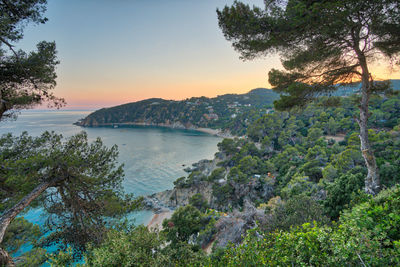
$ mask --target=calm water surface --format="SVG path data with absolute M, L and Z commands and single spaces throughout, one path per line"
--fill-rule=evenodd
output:
M 123 184 L 125 190 L 138 196 L 150 194 L 172 188 L 175 180 L 185 174 L 183 165 L 189 165 L 202 159 L 212 159 L 214 154 L 217 150 L 217 143 L 221 141 L 221 138 L 195 131 L 170 129 L 169 128 L 136 126 L 128 128 L 83 128 L 72 124 L 92 111 L 42 111 L 33 110 L 22 112 L 16 121 L 0 122 L 0 135 L 10 132 L 18 135 L 25 131 L 32 135 L 37 136 L 46 131 L 54 131 L 61 134 L 66 138 L 82 131 L 86 131 L 90 140 L 100 137 L 107 146 L 117 145 L 119 149 L 119 162 L 124 164 L 125 176 Z M 25 217 L 31 221 L 40 224 L 44 221 L 41 210 L 31 210 Z M 153 214 L 147 210 L 133 215 L 137 224 L 147 223 Z

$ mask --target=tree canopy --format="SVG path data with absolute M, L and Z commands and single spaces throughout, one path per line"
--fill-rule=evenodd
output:
M 392 57 L 399 56 L 400 48 L 398 34 L 400 30 L 399 16 L 400 12 L 398 1 L 317 1 L 295 0 L 284 1 L 268 0 L 264 9 L 257 7 L 251 7 L 240 2 L 235 2 L 233 6 L 225 8 L 218 12 L 219 24 L 225 36 L 241 54 L 242 59 L 250 59 L 272 53 L 280 53 L 282 64 L 286 71 L 271 70 L 269 80 L 272 85 L 284 91 L 295 82 L 317 85 L 329 86 L 341 83 L 360 81 L 362 77 L 362 67 L 364 59 L 369 63 L 381 56 Z M 321 86 L 314 91 L 307 87 L 307 95 L 320 92 Z
M 37 44 L 37 51 L 27 52 L 15 49 L 15 44 L 23 38 L 23 29 L 29 23 L 42 24 L 48 20 L 42 15 L 46 9 L 46 0 L 29 0 L 17 1 L 1 0 L 0 3 L 0 103 L 0 119 L 8 117 L 12 117 L 16 115 L 15 111 L 48 102 L 50 106 L 60 107 L 65 103 L 64 99 L 54 96 L 52 92 L 56 84 L 56 66 L 59 62 L 56 56 L 56 43 L 43 41 Z
M 374 76 L 370 73 L 369 66 L 371 62 L 377 59 L 386 59 L 397 60 L 400 54 L 400 41 L 399 37 L 400 27 L 399 19 L 400 15 L 400 2 L 393 0 L 341 1 L 277 0 L 267 0 L 264 8 L 254 7 L 236 1 L 231 7 L 226 6 L 223 10 L 217 10 L 220 27 L 225 35 L 226 39 L 232 42 L 234 48 L 241 53 L 243 59 L 248 59 L 272 53 L 279 53 L 285 71 L 273 69 L 269 72 L 269 81 L 276 91 L 282 93 L 281 99 L 275 102 L 275 107 L 279 109 L 285 109 L 304 105 L 322 94 L 329 94 L 338 88 L 337 84 L 346 84 L 361 81 L 359 113 L 358 123 L 360 130 L 361 149 L 368 171 L 365 183 L 365 191 L 374 195 L 380 188 L 380 184 L 376 161 L 368 139 L 368 133 L 367 122 L 370 115 L 368 109 L 370 94 L 379 91 L 387 91 L 387 84 L 374 82 Z
M 0 183 L 1 190 L 0 194 L 2 214 L 0 220 L 0 239 L 2 241 L 7 228 L 16 216 L 30 207 L 39 206 L 48 214 L 44 229 L 50 232 L 37 243 L 43 247 L 60 244 L 63 249 L 71 245 L 78 256 L 84 250 L 87 243 L 97 244 L 102 241 L 107 230 L 116 220 L 137 206 L 137 202 L 133 201 L 130 195 L 126 195 L 123 191 L 121 183 L 123 178 L 122 166 L 117 166 L 118 147 L 106 148 L 99 138 L 92 143 L 88 143 L 87 136 L 84 132 L 74 136 L 63 142 L 61 135 L 46 132 L 39 137 L 31 137 L 24 133 L 16 138 L 10 134 L 0 138 L 0 170 L 1 174 Z

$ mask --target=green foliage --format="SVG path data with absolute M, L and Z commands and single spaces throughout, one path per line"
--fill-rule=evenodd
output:
M 364 185 L 365 171 L 358 169 L 358 171 L 349 172 L 345 174 L 343 174 L 331 183 L 326 186 L 327 191 L 327 195 L 324 201 L 324 205 L 327 213 L 332 219 L 337 219 L 342 211 L 347 208 L 351 201 L 362 189 Z
M 163 221 L 163 230 L 162 232 L 166 234 L 166 238 L 174 244 L 178 244 L 180 242 L 187 242 L 192 235 L 196 234 L 204 227 L 206 223 L 206 219 L 198 209 L 190 205 L 186 205 L 186 206 L 178 208 L 174 213 L 171 218 Z
M 211 242 L 215 236 L 216 232 L 217 234 L 217 229 L 215 228 L 216 218 L 214 217 L 212 217 L 204 229 L 200 231 L 198 236 L 196 239 L 197 244 L 198 244 L 203 248 Z
M 18 255 L 18 266 L 39 266 L 44 263 L 47 259 L 47 255 L 46 250 L 41 248 L 37 247 L 37 241 L 41 238 L 42 234 L 38 225 L 29 222 L 22 217 L 17 217 L 19 218 L 14 219 L 7 229 L 2 243 L 2 247 L 4 247 L 10 255 L 17 253 Z M 32 248 L 28 251 L 20 255 L 20 249 L 24 246 L 31 246 Z
M 23 29 L 29 23 L 41 24 L 48 20 L 42 16 L 45 10 L 46 0 L 24 0 L 22 1 L 7 1 L 0 5 L 0 65 L 1 63 L 0 74 L 1 78 L 0 85 L 2 89 L 0 95 L 0 119 L 17 116 L 15 111 L 22 109 L 30 108 L 44 102 L 48 102 L 58 107 L 65 104 L 64 99 L 55 97 L 52 92 L 56 84 L 56 66 L 59 62 L 56 56 L 56 46 L 54 42 L 47 42 L 43 41 L 37 44 L 37 51 L 27 53 L 21 50 L 14 50 L 14 44 L 23 38 Z
M 328 164 L 322 171 L 322 175 L 324 180 L 328 182 L 332 182 L 337 176 L 338 171 L 336 170 L 338 169 L 334 168 L 331 164 Z
M 26 244 L 31 243 L 35 244 L 36 240 L 40 238 L 42 234 L 38 225 L 35 225 L 29 222 L 22 217 L 19 217 L 14 220 L 7 229 L 6 233 L 4 237 L 2 245 L 7 249 L 8 253 L 12 254 L 18 251 L 21 247 L 21 246 Z
M 356 206 L 351 210 L 344 212 L 341 216 L 339 221 L 340 225 L 332 236 L 332 239 L 334 256 L 333 260 L 339 265 L 359 265 L 361 260 L 368 266 L 396 266 L 400 264 L 399 248 L 400 232 L 400 188 L 397 186 L 392 189 L 381 192 L 377 197 L 366 202 Z
M 185 266 L 200 265 L 257 266 L 261 265 L 274 266 L 290 265 L 299 266 L 355 266 L 362 265 L 361 260 L 368 266 L 378 266 L 397 265 L 398 252 L 396 210 L 396 197 L 391 193 L 383 193 L 391 196 L 378 205 L 378 198 L 372 199 L 359 192 L 364 186 L 365 169 L 359 147 L 358 129 L 353 119 L 355 107 L 350 97 L 341 99 L 341 107 L 323 107 L 317 102 L 301 111 L 281 112 L 265 115 L 251 125 L 248 130 L 249 139 L 225 139 L 218 146 L 220 151 L 217 157 L 223 160 L 206 180 L 196 171 L 176 181 L 175 187 L 188 187 L 200 181 L 207 181 L 213 184 L 213 195 L 221 210 L 237 207 L 241 209 L 244 196 L 250 198 L 247 192 L 257 195 L 257 199 L 250 199 L 255 203 L 266 203 L 271 196 L 280 196 L 284 200 L 268 212 L 265 222 L 258 224 L 261 228 L 251 231 L 242 244 L 237 244 L 208 257 L 200 249 L 211 242 L 217 235 L 215 226 L 218 216 L 201 213 L 198 209 L 203 210 L 206 204 L 203 197 L 196 195 L 190 200 L 190 206 L 179 208 L 171 219 L 164 222 L 162 234 L 158 236 L 161 246 L 153 245 L 154 257 L 160 262 L 154 263 L 153 259 L 148 259 L 148 266 L 169 265 Z M 400 135 L 394 130 L 382 128 L 369 132 L 369 137 L 377 158 L 383 184 L 389 186 L 398 182 Z M 330 133 L 329 126 L 332 117 L 337 124 L 346 121 L 346 126 L 338 128 L 339 137 L 345 137 L 342 142 L 328 142 L 323 135 Z M 104 250 L 103 259 L 107 259 L 107 256 L 122 250 L 122 260 L 136 254 L 130 250 L 122 248 L 113 250 Z M 371 110 L 377 110 L 388 100 L 377 96 L 371 104 Z M 259 196 L 264 186 L 270 187 L 272 191 L 271 195 Z M 383 117 L 391 119 L 400 114 L 384 112 Z M 325 214 L 339 222 L 331 223 Z M 226 175 L 227 181 L 219 183 Z M 261 174 L 260 178 L 255 179 L 255 174 Z M 360 208 L 367 204 L 369 208 Z M 117 236 L 113 239 L 125 239 Z
M 328 224 L 329 220 L 324 214 L 324 210 L 322 206 L 315 200 L 307 196 L 302 195 L 298 195 L 291 198 L 286 201 L 279 204 L 274 208 L 272 212 L 271 217 L 266 223 L 263 229 L 269 232 L 280 230 L 288 231 L 292 227 L 300 226 L 305 223 L 310 222 L 314 222 L 320 225 Z
M 235 166 L 234 168 L 233 166 L 229 173 L 228 178 L 228 180 L 233 181 L 237 183 L 246 183 L 249 181 L 249 177 L 240 170 L 240 168 Z
M 218 266 L 327 266 L 329 249 L 329 245 L 330 228 L 322 228 L 308 224 L 304 224 L 301 228 L 295 229 L 289 232 L 277 232 L 268 234 L 260 235 L 256 229 L 250 231 L 244 240 L 242 244 L 236 247 L 232 246 L 228 248 L 223 256 L 218 258 L 211 264 Z
M 39 248 L 33 248 L 33 249 L 25 253 L 19 257 L 18 256 L 18 261 L 17 266 L 25 267 L 40 266 L 47 261 L 49 255 L 45 249 Z
M 71 248 L 69 248 L 65 251 L 60 251 L 50 256 L 48 260 L 48 263 L 50 263 L 51 267 L 72 267 L 73 265 L 73 259 L 74 261 L 73 253 Z
M 274 194 L 290 198 L 293 195 L 304 194 L 319 198 L 324 198 L 324 191 L 329 191 L 326 186 L 332 183 L 342 175 L 347 174 L 350 170 L 355 175 L 365 171 L 364 159 L 359 149 L 360 145 L 359 132 L 353 117 L 357 106 L 350 98 L 340 98 L 340 107 L 324 107 L 319 101 L 300 111 L 284 112 L 278 112 L 262 116 L 248 128 L 249 139 L 245 140 L 237 139 L 226 139 L 219 146 L 222 160 L 220 164 L 221 168 L 207 178 L 211 182 L 216 182 L 218 174 L 226 172 L 227 184 L 214 184 L 213 195 L 217 197 L 217 203 L 227 203 L 233 205 L 241 205 L 240 198 L 234 198 L 238 193 L 239 184 L 247 185 L 254 174 L 267 175 L 274 178 Z M 399 159 L 400 139 L 396 131 L 387 131 L 383 128 L 369 132 L 369 137 L 377 158 L 382 184 L 389 187 L 397 183 L 400 178 L 398 169 L 400 165 Z M 339 129 L 338 142 L 332 142 L 326 139 L 332 138 L 323 135 L 331 117 L 340 120 L 346 119 L 350 121 L 349 127 Z M 377 95 L 371 105 L 371 109 L 379 109 L 388 100 Z M 388 99 L 397 99 L 400 96 L 392 96 Z M 298 177 L 309 177 L 303 180 Z M 391 116 L 388 112 L 384 116 Z
M 212 188 L 213 190 L 212 192 L 213 194 L 216 198 L 217 203 L 221 206 L 223 206 L 231 199 L 234 192 L 234 189 L 230 183 L 227 183 L 223 185 L 218 184 L 214 184 Z
M 190 266 L 203 266 L 206 261 L 207 263 L 207 258 L 204 252 L 196 246 L 191 245 L 184 242 L 180 242 L 172 246 L 167 246 L 163 251 L 163 253 L 168 260 L 169 261 L 161 262 L 159 266 L 183 266 L 181 267 Z
M 187 176 L 189 177 L 181 177 L 174 181 L 174 186 L 178 188 L 188 188 L 191 186 L 207 179 L 200 171 L 193 171 Z
M 261 166 L 259 166 L 263 164 L 262 162 L 257 156 L 253 157 L 249 155 L 241 159 L 238 166 L 242 172 L 246 175 L 250 175 L 255 174 L 260 172 L 264 173 Z
M 122 229 L 109 231 L 103 243 L 99 246 L 89 246 L 88 250 L 85 254 L 85 263 L 77 265 L 82 267 L 97 266 L 159 266 L 199 266 L 206 261 L 205 254 L 197 249 L 192 245 L 182 242 L 176 243 L 172 246 L 166 244 L 165 236 L 157 232 L 150 232 L 145 226 L 140 226 L 129 229 L 122 230 Z M 72 250 L 67 250 L 67 252 L 61 252 L 50 257 L 50 263 L 52 267 L 72 266 Z
M 18 202 L 40 184 L 48 182 L 52 189 L 44 192 L 34 201 L 33 205 L 41 205 L 49 217 L 45 227 L 51 232 L 41 239 L 38 245 L 43 246 L 60 245 L 63 249 L 70 245 L 78 256 L 84 250 L 87 242 L 100 243 L 107 228 L 127 213 L 138 206 L 131 196 L 124 193 L 121 184 L 123 177 L 122 166 L 118 166 L 116 161 L 118 154 L 117 147 L 106 148 L 100 138 L 89 144 L 86 133 L 80 133 L 64 141 L 61 135 L 46 132 L 39 137 L 30 137 L 26 132 L 16 138 L 10 134 L 2 136 L 0 140 L 0 150 L 1 174 L 0 183 L 2 190 L 2 199 L 7 198 L 7 202 L 2 201 L 7 208 Z M 17 231 L 30 230 L 29 225 L 25 224 Z M 23 237 L 18 235 L 13 238 L 18 238 L 22 243 Z
M 273 193 L 251 200 L 255 203 L 262 202 L 266 203 L 271 196 L 281 196 L 283 201 L 267 212 L 267 216 L 264 222 L 258 224 L 261 228 L 251 231 L 242 244 L 237 244 L 206 258 L 200 248 L 210 243 L 217 235 L 215 225 L 219 217 L 208 214 L 203 214 L 193 206 L 202 210 L 206 203 L 201 195 L 195 195 L 190 201 L 190 206 L 179 208 L 171 220 L 165 220 L 163 233 L 158 236 L 161 246 L 153 246 L 153 251 L 157 251 L 158 255 L 152 254 L 160 262 L 154 263 L 153 259 L 148 259 L 148 266 L 169 265 L 185 266 L 189 265 L 236 266 L 287 266 L 355 266 L 362 265 L 361 260 L 368 266 L 398 266 L 399 245 L 397 236 L 396 205 L 398 189 L 394 189 L 388 193 L 383 192 L 379 197 L 372 199 L 359 192 L 364 186 L 365 169 L 359 147 L 358 129 L 353 120 L 355 105 L 347 98 L 343 98 L 340 108 L 331 107 L 323 108 L 317 103 L 297 112 L 268 114 L 256 121 L 249 129 L 252 139 L 226 139 L 219 145 L 221 165 L 206 179 L 213 184 L 213 195 L 221 210 L 242 206 L 242 191 L 257 195 L 266 186 L 270 186 Z M 398 182 L 400 135 L 394 130 L 382 128 L 368 133 L 376 155 L 383 183 L 388 186 Z M 335 122 L 347 119 L 351 122 L 346 129 L 339 128 L 340 137 L 345 136 L 342 142 L 328 142 L 323 136 L 328 133 L 330 118 L 334 118 Z M 193 172 L 186 178 L 176 180 L 176 186 L 186 187 L 205 179 L 197 172 Z M 121 244 L 122 249 L 104 250 L 103 259 L 107 259 L 107 256 L 122 250 L 122 260 L 136 254 L 127 249 Z M 372 109 L 379 109 L 387 99 L 375 98 L 371 105 Z M 339 222 L 331 223 L 325 214 Z M 216 182 L 226 176 L 228 180 L 222 183 Z M 393 118 L 386 111 L 384 118 Z M 260 178 L 255 179 L 255 174 L 261 174 Z M 263 142 L 256 145 L 254 141 Z
M 125 266 L 159 266 L 164 265 L 183 266 L 187 265 L 194 266 L 397 266 L 400 262 L 399 252 L 400 228 L 400 186 L 381 192 L 377 197 L 368 199 L 364 202 L 343 213 L 338 223 L 331 226 L 322 226 L 316 222 L 302 224 L 299 228 L 282 225 L 281 230 L 267 233 L 257 228 L 249 230 L 242 243 L 238 245 L 230 245 L 224 250 L 219 250 L 207 258 L 194 246 L 182 241 L 172 241 L 174 245 L 163 246 L 162 237 L 156 233 L 150 233 L 144 226 L 129 233 L 112 230 L 107 236 L 106 241 L 98 248 L 90 248 L 87 260 L 88 266 L 115 266 L 119 263 Z M 289 216 L 294 215 L 296 211 L 300 210 L 299 218 L 304 216 L 310 219 L 315 216 L 308 217 L 313 213 L 306 210 L 310 206 L 318 209 L 315 202 L 303 196 L 291 199 L 287 204 L 285 210 Z M 322 216 L 320 207 L 317 216 Z M 281 212 L 278 207 L 277 212 Z
M 207 180 L 211 182 L 217 181 L 224 178 L 225 176 L 225 172 L 226 174 L 225 168 L 221 167 L 220 168 L 214 169 L 211 174 L 212 175 L 208 176 Z
M 206 212 L 205 211 L 209 206 L 207 202 L 203 196 L 203 195 L 199 193 L 194 195 L 189 199 L 189 204 L 196 208 L 202 212 Z
M 228 41 L 232 42 L 234 48 L 241 53 L 243 59 L 251 59 L 268 54 L 280 53 L 284 70 L 271 69 L 269 73 L 269 81 L 275 91 L 281 93 L 281 98 L 273 103 L 277 110 L 289 110 L 299 107 L 303 108 L 309 103 L 322 96 L 326 96 L 322 102 L 331 106 L 336 106 L 341 102 L 337 97 L 329 99 L 342 85 L 350 85 L 361 81 L 360 94 L 352 98 L 358 102 L 359 113 L 354 115 L 359 125 L 365 164 L 368 170 L 368 175 L 365 185 L 365 191 L 375 195 L 381 188 L 375 156 L 370 147 L 368 136 L 369 101 L 374 102 L 373 94 L 393 94 L 390 82 L 375 82 L 368 67 L 375 59 L 397 60 L 400 56 L 400 38 L 398 38 L 400 10 L 399 2 L 394 0 L 377 1 L 373 0 L 359 1 L 310 1 L 306 0 L 290 1 L 265 1 L 263 9 L 236 1 L 230 6 L 225 6 L 223 10 L 217 10 L 219 25 Z M 333 118 L 323 112 L 319 114 L 318 123 L 313 126 L 318 130 L 324 129 L 326 133 L 336 133 L 338 126 Z M 383 105 L 396 113 L 400 102 L 392 99 Z M 310 132 L 307 141 L 310 147 L 319 141 L 314 138 L 317 132 Z M 260 140 L 258 136 L 259 132 L 257 127 L 255 132 L 250 135 Z M 312 175 L 319 175 L 314 167 Z M 375 113 L 376 117 L 382 115 Z
M 282 195 L 287 198 L 291 198 L 298 195 L 307 195 L 309 196 L 316 193 L 318 190 L 318 185 L 310 181 L 310 179 L 306 176 L 300 174 L 296 174 L 290 181 L 281 191 Z
M 85 257 L 85 262 L 84 266 L 161 266 L 162 262 L 167 261 L 167 257 L 161 253 L 161 248 L 164 242 L 163 238 L 156 232 L 150 232 L 145 226 L 139 226 L 127 232 L 114 230 L 109 231 L 104 241 L 100 247 L 89 247 L 89 251 Z
M 173 183 L 176 188 L 183 188 L 187 186 L 186 179 L 186 177 L 181 177 L 179 178 L 173 182 Z
M 225 138 L 222 142 L 218 143 L 218 148 L 220 151 L 225 153 L 229 155 L 233 154 L 237 152 L 237 147 L 235 141 L 233 139 L 229 139 Z
M 92 127 L 101 126 L 111 126 L 114 124 L 147 123 L 154 125 L 166 126 L 176 124 L 182 127 L 203 127 L 226 130 L 233 134 L 240 136 L 245 134 L 248 126 L 253 122 L 262 114 L 271 110 L 273 100 L 279 96 L 276 93 L 267 89 L 259 88 L 251 91 L 246 94 L 232 94 L 222 95 L 214 98 L 200 97 L 194 97 L 180 101 L 176 101 L 154 98 L 109 108 L 105 108 L 94 112 L 78 123 L 79 125 Z
M 305 1 L 266 1 L 264 8 L 248 5 L 237 1 L 231 6 L 226 6 L 221 10 L 217 10 L 219 25 L 223 32 L 225 37 L 241 55 L 243 59 L 252 59 L 256 57 L 280 52 L 284 72 L 274 69 L 269 72 L 269 82 L 274 86 L 276 91 L 283 92 L 281 99 L 275 102 L 275 108 L 283 109 L 301 105 L 315 99 L 315 96 L 323 94 L 330 95 L 339 88 L 336 84 L 341 83 L 351 83 L 355 80 L 361 80 L 365 67 L 381 54 L 396 59 L 400 53 L 398 36 L 400 7 L 397 1 L 335 1 L 325 2 Z M 371 86 L 374 92 L 380 92 L 384 90 L 382 84 L 376 83 Z M 369 49 L 359 49 L 361 44 Z
M 293 228 L 289 230 L 263 234 L 259 229 L 254 229 L 249 232 L 242 244 L 238 246 L 230 246 L 222 255 L 212 258 L 212 265 L 219 266 L 297 266 L 397 266 L 400 261 L 399 253 L 400 225 L 399 207 L 400 195 L 400 187 L 382 192 L 376 197 L 358 205 L 343 213 L 337 225 L 330 226 L 319 226 L 315 223 L 311 224 L 307 223 L 297 228 Z

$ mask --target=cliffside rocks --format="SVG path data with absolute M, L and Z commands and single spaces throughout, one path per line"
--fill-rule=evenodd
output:
M 167 190 L 144 197 L 144 203 L 147 208 L 159 213 L 168 210 L 173 210 L 181 206 L 188 205 L 191 198 L 197 194 L 201 194 L 208 204 L 210 208 L 221 211 L 226 211 L 225 216 L 221 216 L 215 225 L 216 233 L 213 238 L 213 246 L 218 247 L 225 247 L 229 242 L 240 243 L 247 230 L 256 227 L 258 222 L 265 222 L 268 218 L 263 209 L 258 211 L 254 203 L 266 202 L 274 196 L 274 180 L 265 176 L 255 175 L 244 181 L 238 181 L 228 180 L 226 176 L 218 180 L 208 179 L 214 171 L 220 167 L 218 163 L 227 159 L 225 154 L 220 152 L 216 156 L 213 160 L 202 160 L 192 165 L 192 167 L 186 169 L 190 174 L 177 180 L 173 189 Z M 215 191 L 224 186 L 231 187 L 230 193 L 226 195 L 223 190 Z M 202 244 L 206 247 L 210 247 L 212 244 Z M 222 194 L 224 199 L 222 202 L 220 194 Z
M 244 236 L 247 230 L 251 229 L 257 226 L 257 222 L 263 222 L 267 220 L 268 215 L 264 213 L 264 210 L 256 209 L 252 203 L 248 201 L 245 201 L 242 213 L 237 210 L 234 211 L 227 216 L 221 218 L 217 221 L 215 225 L 217 232 L 216 236 L 214 237 L 213 246 L 218 247 L 225 247 L 231 242 L 235 244 L 241 243 Z
M 188 188 L 175 188 L 157 193 L 144 197 L 144 203 L 147 208 L 153 210 L 157 212 L 161 211 L 165 209 L 175 209 L 180 206 L 184 206 L 189 204 L 189 199 L 194 195 L 199 193 L 202 194 L 207 201 L 210 201 L 212 197 L 212 184 L 207 182 L 203 182 Z

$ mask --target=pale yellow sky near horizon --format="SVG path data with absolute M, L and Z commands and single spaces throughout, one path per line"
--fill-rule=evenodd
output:
M 80 84 L 74 84 L 73 80 L 65 81 L 62 84 L 63 89 L 59 86 L 57 91 L 68 91 L 68 87 L 80 88 L 76 95 L 69 93 L 66 99 L 72 101 L 67 107 L 76 108 L 84 106 L 97 108 L 100 107 L 105 107 L 132 102 L 150 98 L 160 98 L 174 100 L 180 100 L 192 97 L 201 97 L 199 96 L 213 97 L 224 94 L 233 93 L 245 93 L 255 88 L 261 87 L 270 88 L 268 81 L 268 70 L 280 65 L 279 62 L 275 65 L 269 67 L 267 60 L 261 60 L 256 64 L 251 64 L 245 67 L 240 67 L 220 77 L 215 77 L 211 74 L 206 74 L 207 78 L 191 81 L 190 78 L 182 79 L 171 77 L 164 77 L 152 82 L 151 77 L 145 77 L 140 81 L 131 82 L 128 80 L 121 80 L 115 81 L 111 79 L 107 80 L 103 80 L 104 83 L 93 88 L 90 84 L 83 84 L 80 80 Z M 400 79 L 400 71 L 393 72 L 388 68 L 376 67 L 372 67 L 371 70 L 376 80 L 389 79 Z M 88 104 L 89 100 L 93 101 L 93 105 Z M 245 64 L 249 62 L 239 62 Z
M 214 0 L 192 1 L 175 0 L 167 1 L 156 0 L 148 1 L 124 1 L 112 2 L 105 0 L 89 0 L 85 1 L 71 0 L 49 0 L 46 15 L 50 20 L 44 25 L 30 26 L 26 29 L 24 39 L 19 44 L 21 48 L 28 51 L 34 49 L 35 44 L 41 40 L 56 41 L 60 64 L 57 69 L 57 86 L 54 92 L 56 96 L 64 97 L 68 103 L 66 108 L 76 109 L 83 108 L 101 108 L 151 98 L 159 98 L 179 100 L 191 97 L 205 96 L 210 97 L 228 93 L 244 93 L 259 87 L 268 87 L 268 73 L 271 68 L 280 68 L 281 64 L 277 55 L 244 62 L 239 59 L 239 55 L 225 39 L 219 28 L 215 9 L 232 4 L 233 0 Z M 392 73 L 379 66 L 371 69 L 377 78 L 400 79 L 400 71 Z M 243 1 L 260 6 L 264 0 Z

